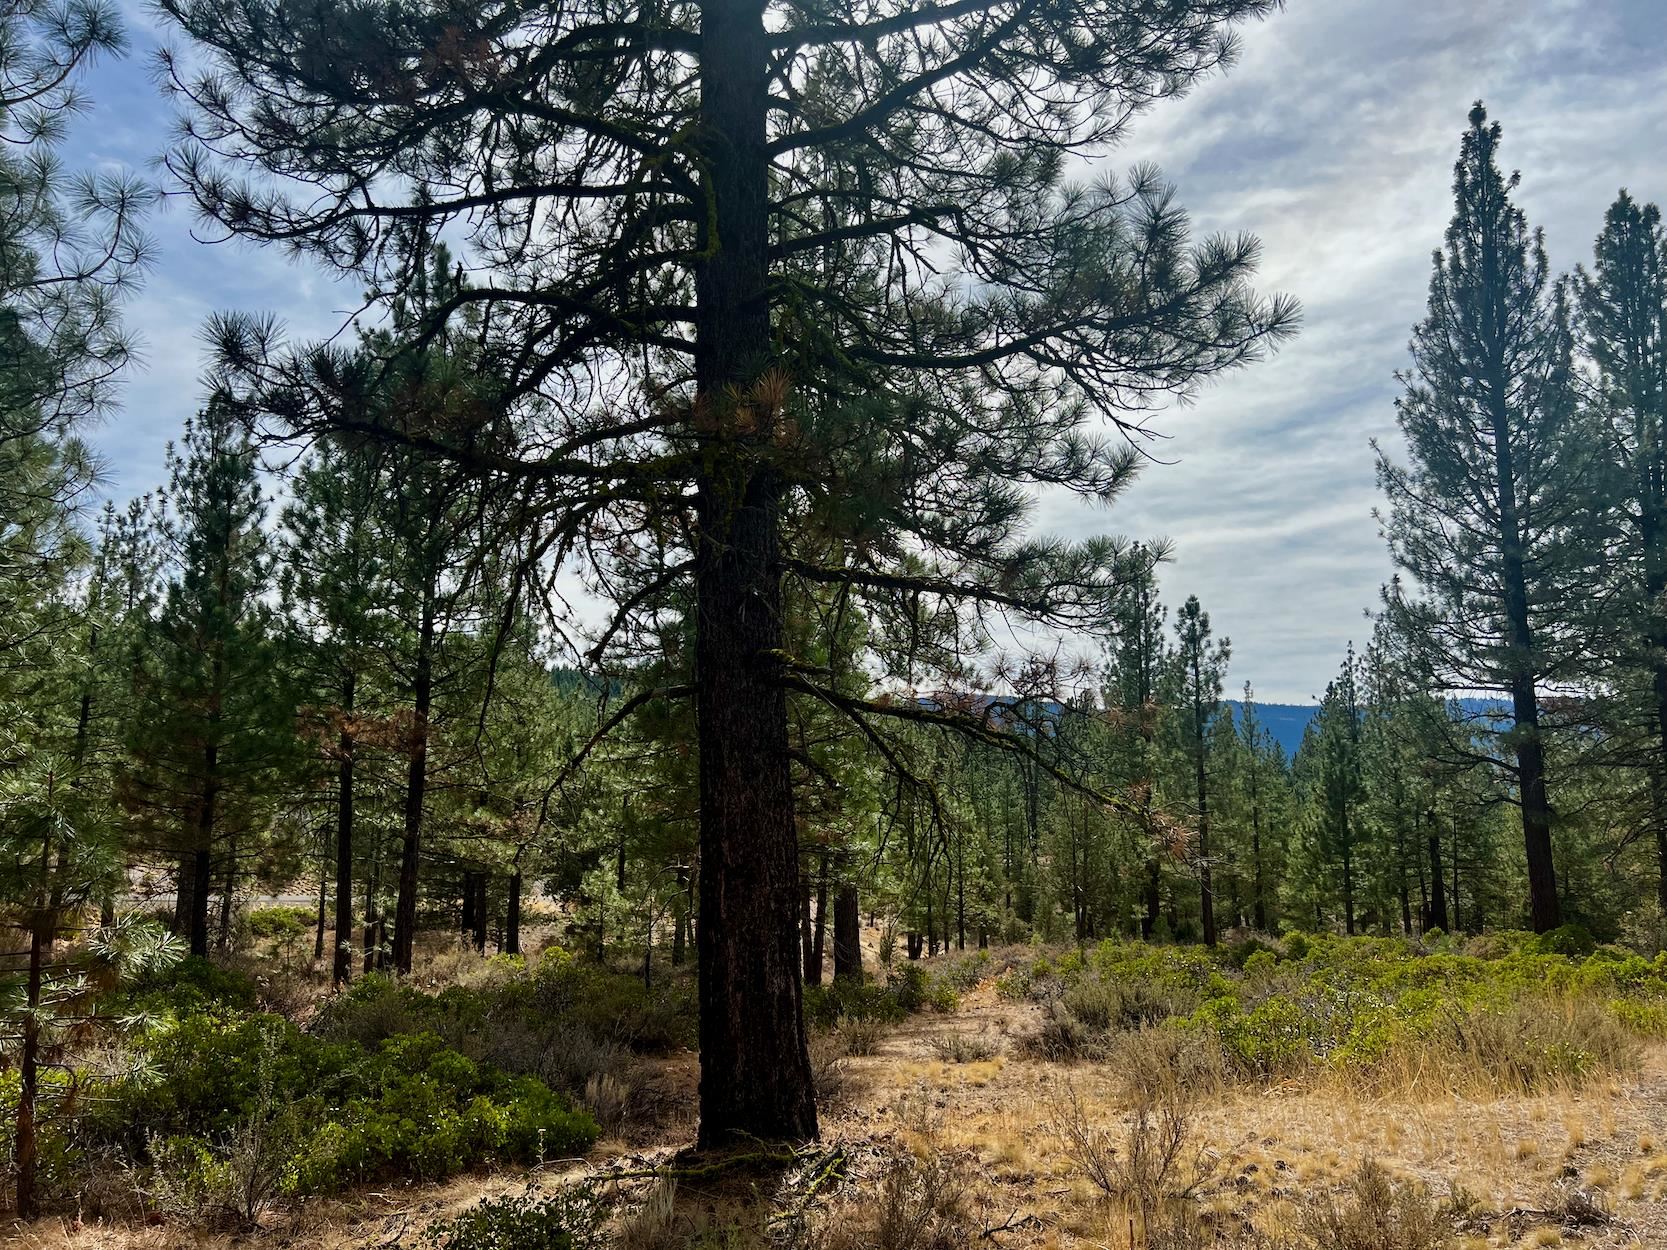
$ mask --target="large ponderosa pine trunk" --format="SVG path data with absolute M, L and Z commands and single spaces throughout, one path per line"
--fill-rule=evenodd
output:
M 767 287 L 766 47 L 762 7 L 756 0 L 707 0 L 701 17 L 703 182 L 711 209 L 696 275 L 696 424 L 706 448 L 698 485 L 695 577 L 700 819 L 699 1034 L 702 1063 L 699 1140 L 709 1148 L 747 1134 L 766 1139 L 805 1139 L 818 1134 L 813 1087 L 801 1007 L 801 964 L 797 921 L 798 859 L 785 693 L 778 671 L 784 624 L 778 555 L 781 481 L 769 464 L 770 421 L 747 401 L 770 364 L 771 327 Z

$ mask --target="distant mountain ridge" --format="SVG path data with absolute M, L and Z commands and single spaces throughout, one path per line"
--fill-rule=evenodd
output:
M 1258 723 L 1280 744 L 1288 760 L 1293 758 L 1300 746 L 1307 728 L 1319 711 L 1319 701 L 1306 704 L 1265 703 L 1258 700 L 1253 703 Z M 1467 713 L 1486 716 L 1498 728 L 1503 728 L 1500 718 L 1509 714 L 1502 707 L 1500 700 L 1470 697 L 1457 700 Z M 1231 708 L 1237 724 L 1244 706 L 1241 700 L 1223 699 L 1223 705 Z
M 1301 704 L 1265 703 L 1258 700 L 1254 702 L 1255 716 L 1260 726 L 1272 735 L 1281 747 L 1288 760 L 1295 756 L 1308 726 L 1319 711 L 1319 702 Z M 1223 704 L 1231 708 L 1237 725 L 1243 712 L 1243 700 L 1223 700 Z

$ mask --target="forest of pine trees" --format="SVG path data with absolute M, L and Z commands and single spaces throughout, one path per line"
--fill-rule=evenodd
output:
M 1667 242 L 1659 209 L 1621 193 L 1600 219 L 1589 263 L 1558 276 L 1502 162 L 1503 131 L 1478 103 L 1460 137 L 1451 210 L 1399 384 L 1398 437 L 1378 448 L 1379 525 L 1397 572 L 1314 701 L 1293 754 L 1275 740 L 1222 620 L 1172 572 L 1166 543 L 1050 535 L 1037 519 L 1043 489 L 1110 504 L 1142 471 L 1148 407 L 1271 355 L 1298 328 L 1295 302 L 1254 288 L 1258 245 L 1248 236 L 1199 237 L 1155 171 L 1077 185 L 1068 162 L 1117 139 L 1134 114 L 1230 63 L 1238 29 L 1278 7 L 1269 0 L 1130 6 L 1089 0 L 1009 22 L 988 5 L 830 8 L 765 22 L 765 6 L 353 5 L 161 0 L 182 48 L 161 69 L 186 128 L 164 172 L 204 226 L 344 272 L 368 292 L 353 334 L 293 343 L 265 318 L 229 315 L 209 325 L 205 391 L 182 399 L 164 478 L 136 499 L 109 499 L 89 434 L 131 361 L 119 311 L 150 261 L 140 225 L 155 191 L 111 176 L 75 184 L 52 158 L 89 67 L 123 40 L 102 0 L 0 13 L 0 195 L 0 907 L 12 927 L 1 1041 L 18 1074 L 15 1167 L 30 1178 L 42 1056 L 103 1021 L 100 995 L 171 960 L 229 951 L 252 909 L 301 899 L 308 947 L 337 991 L 375 973 L 419 978 L 440 934 L 477 952 L 520 956 L 529 926 L 561 921 L 569 951 L 627 958 L 643 983 L 690 965 L 697 980 L 701 1143 L 817 1136 L 804 987 L 863 981 L 879 942 L 888 962 L 1032 941 L 1084 949 L 1107 938 L 1210 945 L 1292 930 L 1360 935 L 1577 931 L 1654 954 L 1667 939 Z M 1014 621 L 1046 642 L 1014 652 Z M 953 109 L 921 84 L 953 81 Z

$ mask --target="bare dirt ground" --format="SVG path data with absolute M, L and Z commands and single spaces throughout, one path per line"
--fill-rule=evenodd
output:
M 1037 1026 L 1037 1007 L 1000 1001 L 988 982 L 967 993 L 955 1013 L 914 1016 L 884 1035 L 872 1054 L 842 1059 L 823 1116 L 823 1151 L 806 1159 L 837 1161 L 839 1175 L 806 1185 L 811 1168 L 664 1183 L 633 1174 L 678 1165 L 694 1134 L 696 1060 L 688 1053 L 647 1063 L 633 1081 L 634 1118 L 618 1138 L 601 1142 L 587 1161 L 554 1164 L 536 1174 L 513 1170 L 466 1176 L 442 1185 L 395 1184 L 273 1212 L 257 1233 L 215 1234 L 182 1227 L 97 1225 L 62 1216 L 0 1231 L 0 1244 L 27 1250 L 172 1250 L 176 1247 L 273 1247 L 318 1250 L 409 1245 L 429 1222 L 489 1195 L 509 1194 L 583 1174 L 628 1174 L 607 1187 L 624 1205 L 657 1208 L 652 1236 L 637 1227 L 621 1244 L 660 1250 L 679 1245 L 752 1246 L 783 1239 L 784 1209 L 824 1220 L 861 1219 L 874 1200 L 887 1160 L 930 1153 L 953 1160 L 980 1228 L 968 1246 L 1120 1249 L 1131 1244 L 1126 1210 L 1104 1199 L 1073 1164 L 1057 1129 L 1070 1098 L 1115 1142 L 1130 1119 L 1123 1074 L 1106 1064 L 1048 1062 L 1022 1054 L 1020 1040 Z M 1501 1247 L 1667 1248 L 1667 1048 L 1655 1048 L 1634 1075 L 1533 1097 L 1477 1100 L 1417 1087 L 1387 1097 L 1345 1086 L 1231 1087 L 1202 1099 L 1192 1110 L 1192 1138 L 1209 1178 L 1196 1197 L 1223 1228 L 1254 1229 L 1279 1241 L 1300 1202 L 1339 1188 L 1367 1157 L 1443 1196 L 1457 1185 L 1472 1196 L 1473 1210 L 1455 1244 L 1465 1250 Z M 993 1040 L 991 1057 L 956 1063 L 940 1057 L 957 1033 Z M 1570 1193 L 1582 1194 L 1609 1217 L 1598 1225 L 1581 1225 L 1560 1214 Z M 751 1235 L 718 1238 L 712 1230 L 739 1226 Z

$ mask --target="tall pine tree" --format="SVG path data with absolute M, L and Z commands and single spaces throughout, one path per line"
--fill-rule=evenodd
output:
M 1210 820 L 1210 726 L 1218 711 L 1230 650 L 1229 639 L 1213 642 L 1209 614 L 1203 611 L 1196 596 L 1189 596 L 1176 615 L 1177 645 L 1173 660 L 1178 678 L 1179 694 L 1177 711 L 1180 735 L 1192 772 L 1195 826 L 1197 835 L 1196 859 L 1199 879 L 1202 933 L 1205 944 L 1214 945 L 1217 941 Z
M 1596 242 L 1593 268 L 1577 274 L 1584 346 L 1597 374 L 1596 410 L 1605 436 L 1600 443 L 1612 470 L 1608 501 L 1618 520 L 1619 547 L 1613 565 L 1623 582 L 1623 664 L 1644 676 L 1646 716 L 1653 748 L 1645 753 L 1650 776 L 1659 904 L 1667 914 L 1667 238 L 1657 206 L 1639 203 L 1623 191 L 1607 212 L 1604 227 Z
M 1404 635 L 1418 642 L 1422 672 L 1434 691 L 1490 691 L 1508 699 L 1504 732 L 1481 720 L 1475 730 L 1497 739 L 1520 816 L 1528 867 L 1529 914 L 1537 932 L 1560 924 L 1541 701 L 1543 685 L 1574 676 L 1590 614 L 1593 553 L 1588 549 L 1592 446 L 1582 429 L 1572 373 L 1572 341 L 1564 288 L 1550 278 L 1543 240 L 1510 199 L 1519 178 L 1503 174 L 1497 161 L 1501 132 L 1479 103 L 1471 112 L 1454 175 L 1455 213 L 1434 263 L 1426 319 L 1415 328 L 1397 416 L 1411 461 L 1404 466 L 1380 450 L 1378 477 L 1390 507 L 1384 526 L 1393 558 L 1417 583 L 1419 599 L 1390 594 L 1385 605 Z
M 692 588 L 700 834 L 701 1139 L 814 1136 L 817 1121 L 801 1010 L 800 887 L 787 700 L 814 698 L 868 728 L 930 716 L 917 703 L 847 696 L 785 648 L 784 577 L 847 587 L 874 612 L 924 602 L 926 618 L 969 617 L 935 652 L 951 668 L 990 637 L 974 617 L 1008 611 L 1055 625 L 1098 621 L 1129 554 L 1120 542 L 1061 543 L 1027 532 L 1041 485 L 1111 499 L 1139 457 L 1095 432 L 1100 417 L 1133 431 L 1151 400 L 1247 361 L 1293 328 L 1294 307 L 1248 289 L 1257 245 L 1244 236 L 1190 242 L 1182 213 L 1148 169 L 1126 182 L 1068 183 L 1069 158 L 1114 144 L 1134 115 L 1232 60 L 1236 23 L 1272 12 L 1277 0 L 1075 0 L 1054 9 L 887 4 L 837 15 L 790 0 L 708 0 L 652 14 L 601 0 L 534 6 L 481 0 L 416 10 L 401 0 L 330 0 L 301 8 L 268 0 L 163 0 L 196 49 L 170 76 L 191 111 L 191 136 L 169 162 L 205 217 L 238 236 L 290 246 L 361 275 L 390 302 L 411 254 L 438 237 L 461 238 L 491 281 L 460 288 L 428 314 L 432 334 L 468 306 L 481 311 L 481 370 L 498 387 L 494 406 L 374 429 L 487 479 L 514 478 L 536 494 L 529 550 L 584 567 L 666 543 L 671 558 L 651 578 Z M 220 350 L 290 429 L 340 424 L 338 352 L 278 356 L 261 324 L 225 325 Z M 968 733 L 990 727 L 957 713 Z
M 267 831 L 274 788 L 293 747 L 293 708 L 287 704 L 267 595 L 272 586 L 272 554 L 256 454 L 230 406 L 216 398 L 187 427 L 180 452 L 170 452 L 170 483 L 161 530 L 169 559 L 169 576 L 161 608 L 145 641 L 121 795 L 143 836 L 178 859 L 176 931 L 188 936 L 190 953 L 203 956 L 209 949 L 209 902 L 217 881 L 221 884 L 223 915 L 240 872 L 239 857 L 255 850 Z

